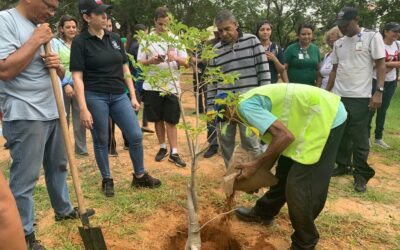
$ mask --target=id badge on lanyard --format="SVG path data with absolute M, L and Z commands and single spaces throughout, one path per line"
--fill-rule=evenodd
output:
M 356 41 L 355 50 L 358 51 L 362 51 L 363 43 L 361 39 L 361 35 L 362 35 L 360 32 L 358 35 L 357 33 L 358 39 L 357 43 Z

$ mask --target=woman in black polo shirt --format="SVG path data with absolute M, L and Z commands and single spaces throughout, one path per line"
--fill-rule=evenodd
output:
M 92 0 L 81 0 L 79 5 L 85 27 L 72 43 L 70 69 L 72 73 L 77 97 L 81 112 L 81 120 L 85 127 L 91 130 L 93 141 L 95 157 L 103 179 L 102 184 L 102 191 L 107 197 L 114 196 L 114 184 L 110 174 L 107 147 L 108 139 L 108 116 L 112 117 L 129 141 L 129 152 L 133 165 L 134 170 L 132 186 L 153 188 L 161 185 L 160 181 L 152 177 L 144 170 L 142 138 L 142 133 L 135 112 L 140 106 L 136 99 L 132 78 L 123 76 L 130 75 L 127 57 L 118 35 L 105 31 L 107 18 L 105 11 L 112 7 Z M 130 90 L 131 102 L 125 92 L 125 85 Z

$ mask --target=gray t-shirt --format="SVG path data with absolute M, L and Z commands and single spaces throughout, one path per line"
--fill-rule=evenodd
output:
M 50 74 L 39 54 L 44 51 L 42 47 L 34 56 L 32 60 L 29 64 L 19 75 L 8 81 L 0 81 L 0 106 L 3 113 L 3 120 L 7 121 L 20 120 L 28 120 L 47 121 L 59 118 L 51 83 Z M 30 39 L 36 27 L 37 26 L 24 17 L 14 8 L 0 12 L 0 60 L 3 60 L 20 48 Z

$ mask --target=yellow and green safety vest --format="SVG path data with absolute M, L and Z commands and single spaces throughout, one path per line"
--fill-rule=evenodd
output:
M 316 87 L 302 84 L 296 84 L 290 83 L 288 84 L 271 84 L 253 89 L 243 94 L 238 106 L 243 102 L 255 95 L 267 96 L 271 100 L 272 108 L 271 113 L 278 117 L 279 121 L 283 123 L 294 136 L 295 140 L 284 150 L 282 154 L 302 164 L 310 165 L 319 161 L 322 151 L 329 136 L 332 125 L 337 113 L 340 102 L 340 97 L 334 94 Z M 260 139 L 269 144 L 272 138 L 271 134 L 268 133 L 262 134 L 257 131 Z M 237 113 L 242 121 L 247 125 L 251 126 L 241 115 L 236 107 Z

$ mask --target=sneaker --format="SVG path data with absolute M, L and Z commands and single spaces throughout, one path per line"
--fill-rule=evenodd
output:
M 354 188 L 356 192 L 360 192 L 361 193 L 366 192 L 367 187 L 366 186 L 367 182 L 365 178 L 361 176 L 356 176 L 354 180 Z
M 28 250 L 44 250 L 46 249 L 42 244 L 41 246 L 41 242 L 35 238 L 35 235 L 33 231 L 31 234 L 25 236 L 25 239 L 27 247 Z
M 376 139 L 375 138 L 374 143 L 384 149 L 387 149 L 392 148 L 390 146 L 383 141 L 383 139 Z
M 72 219 L 76 219 L 80 218 L 79 208 L 78 207 L 74 207 L 73 211 L 66 215 L 60 214 L 56 212 L 55 213 L 55 221 L 60 221 Z M 87 217 L 90 217 L 94 215 L 95 213 L 94 209 L 90 208 L 88 208 L 87 207 L 86 212 Z
M 256 214 L 254 209 L 252 208 L 251 208 L 240 207 L 235 210 L 235 213 L 238 219 L 244 221 L 249 222 L 253 222 L 260 223 L 266 226 L 269 226 L 273 224 L 274 219 L 268 219 L 259 215 Z
M 186 163 L 182 160 L 184 159 L 181 159 L 180 155 L 176 153 L 177 154 L 173 154 L 171 153 L 168 160 L 171 162 L 175 163 L 176 166 L 181 167 L 185 167 L 186 165 Z
M 114 186 L 113 179 L 111 178 L 104 178 L 102 181 L 102 191 L 106 197 L 113 197 L 114 195 Z
M 347 175 L 351 175 L 353 172 L 353 170 L 351 166 L 349 166 L 337 165 L 337 167 L 333 169 L 332 177 L 333 176 L 338 176 Z
M 167 156 L 168 152 L 166 148 L 160 148 L 157 154 L 156 153 L 155 161 L 159 162 L 161 161 Z
M 122 148 L 125 150 L 129 150 L 129 146 L 126 146 L 126 145 Z
M 143 176 L 139 178 L 137 178 L 133 173 L 133 178 L 132 180 L 131 187 L 141 188 L 142 187 L 152 188 L 156 188 L 160 186 L 161 185 L 161 181 L 151 176 L 146 172 L 145 172 Z
M 203 157 L 206 158 L 210 158 L 216 154 L 217 154 L 218 150 L 218 146 L 210 146 L 206 152 L 204 153 Z

